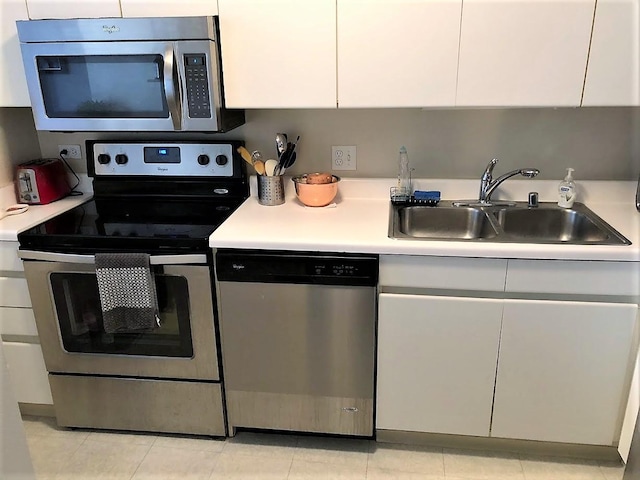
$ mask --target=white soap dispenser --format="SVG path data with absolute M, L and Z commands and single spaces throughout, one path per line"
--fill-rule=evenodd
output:
M 558 187 L 558 191 L 559 197 L 558 202 L 558 206 L 564 208 L 571 208 L 575 200 L 576 194 L 576 185 L 573 179 L 572 172 L 575 170 L 572 168 L 567 168 L 567 174 L 562 182 L 561 181 Z

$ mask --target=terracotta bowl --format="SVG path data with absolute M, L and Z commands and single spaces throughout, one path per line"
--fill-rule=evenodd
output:
M 331 183 L 319 184 L 311 184 L 307 183 L 307 176 L 310 174 L 304 174 L 291 178 L 295 185 L 295 191 L 298 198 L 304 205 L 314 207 L 320 207 L 325 206 L 331 203 L 337 194 L 340 177 L 333 175 Z

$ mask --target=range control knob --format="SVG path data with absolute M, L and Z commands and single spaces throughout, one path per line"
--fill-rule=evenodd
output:
M 208 165 L 210 161 L 210 160 L 209 156 L 205 154 L 202 154 L 198 156 L 197 161 L 200 165 Z
M 216 164 L 220 166 L 223 166 L 227 164 L 228 162 L 228 158 L 224 155 L 221 154 L 216 157 Z
M 115 160 L 116 164 L 121 165 L 123 165 L 127 163 L 128 162 L 128 158 L 126 154 L 118 154 L 115 156 Z
M 111 158 L 109 154 L 99 154 L 97 158 L 99 164 L 103 164 L 102 165 L 110 163 L 111 159 Z

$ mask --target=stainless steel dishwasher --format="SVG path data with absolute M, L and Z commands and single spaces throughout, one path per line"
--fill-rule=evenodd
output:
M 215 264 L 216 268 L 226 405 L 230 436 L 239 427 L 363 436 L 373 436 L 376 288 L 378 277 L 378 257 L 374 255 L 255 251 L 223 249 L 216 252 Z

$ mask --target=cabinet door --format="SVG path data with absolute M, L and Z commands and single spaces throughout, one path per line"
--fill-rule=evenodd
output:
M 336 0 L 219 0 L 220 30 L 226 106 L 234 108 L 335 108 L 337 100 L 336 91 Z
M 379 299 L 377 402 L 377 429 L 487 436 L 489 432 L 503 300 L 392 294 L 380 294 Z
M 179 2 L 175 0 L 120 0 L 123 17 L 168 17 L 191 16 L 213 16 L 218 14 L 218 8 L 216 0 L 190 0 L 187 2 Z
M 613 445 L 617 440 L 620 429 L 621 408 L 624 408 L 632 364 L 633 342 L 638 305 L 574 302 L 506 300 L 504 310 L 492 427 L 492 436 L 496 437 L 600 445 Z
M 462 0 L 338 0 L 338 107 L 408 107 L 455 106 L 455 95 Z
M 596 9 L 582 106 L 640 106 L 640 82 L 639 67 L 640 57 L 640 9 L 638 0 L 598 0 Z
M 1 0 L 0 7 L 2 14 L 0 18 L 0 66 L 0 107 L 11 107 L 30 106 L 30 101 L 26 84 L 26 79 L 23 67 L 19 41 L 15 24 L 16 20 L 28 20 L 27 8 L 24 0 Z
M 74 0 L 27 0 L 27 5 L 30 19 L 82 18 L 120 17 L 121 13 L 119 0 L 84 0 L 80 1 Z
M 464 0 L 462 19 L 458 83 L 456 105 L 461 106 L 579 106 L 584 82 L 595 0 Z

